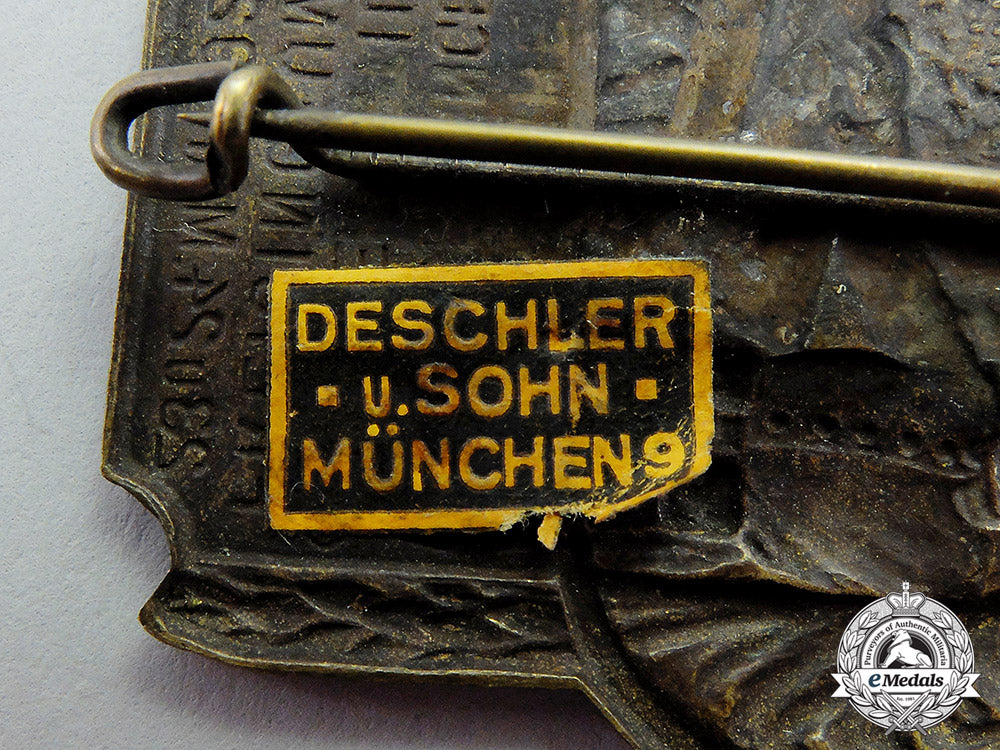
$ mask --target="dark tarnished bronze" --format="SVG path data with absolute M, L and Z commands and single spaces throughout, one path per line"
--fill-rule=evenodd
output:
M 1000 161 L 1000 4 L 987 2 L 698 2 L 344 2 L 337 0 L 160 0 L 152 4 L 145 67 L 159 69 L 112 92 L 95 132 L 101 164 L 128 187 L 192 202 L 135 198 L 130 202 L 105 443 L 105 474 L 135 493 L 163 524 L 173 552 L 172 570 L 140 614 L 146 629 L 167 643 L 248 666 L 583 688 L 631 742 L 642 748 L 990 748 L 1000 745 L 997 598 L 1000 563 L 1000 278 L 994 169 Z M 568 518 L 553 551 L 539 545 L 535 525 L 517 524 L 505 532 L 274 530 L 268 516 L 269 296 L 275 271 L 652 259 L 701 260 L 711 276 L 715 429 L 711 467 L 694 481 L 604 521 Z M 980 695 L 925 735 L 885 734 L 832 695 L 838 640 L 858 609 L 903 581 L 943 602 L 966 624 L 975 650 Z M 876 165 L 860 183 L 784 180 L 779 173 L 638 169 L 631 136 L 658 136 L 835 154 L 824 165 Z M 277 75 L 237 71 L 225 111 L 201 111 L 233 69 L 231 62 L 265 65 Z M 883 182 L 877 155 L 919 171 L 917 183 Z M 183 109 L 152 112 L 138 129 L 138 154 L 128 152 L 124 128 L 138 113 L 161 103 Z M 625 169 L 698 178 L 594 178 L 620 158 Z M 569 136 L 567 151 L 548 151 L 555 133 L 512 125 L 610 134 Z M 319 139 L 332 126 L 354 126 L 354 140 Z M 955 175 L 983 178 L 974 192 L 959 192 Z M 599 143 L 611 160 L 577 160 Z M 393 132 L 406 153 L 384 154 Z M 454 126 L 466 122 L 501 124 L 500 130 Z M 715 181 L 767 181 L 767 189 Z
M 378 167 L 380 154 L 429 157 L 448 169 L 457 160 L 505 166 L 530 166 L 747 183 L 774 188 L 786 187 L 990 207 L 1000 203 L 1000 170 L 873 156 L 858 156 L 804 150 L 552 128 L 453 121 L 372 114 L 349 114 L 334 110 L 301 110 L 301 103 L 273 69 L 259 64 L 234 69 L 232 62 L 147 70 L 128 78 L 110 91 L 95 114 L 92 138 L 94 157 L 110 179 L 134 193 L 177 200 L 199 200 L 223 196 L 237 189 L 247 176 L 250 134 L 286 142 L 313 166 L 335 173 L 352 174 L 359 166 Z M 138 159 L 128 152 L 125 144 L 130 123 L 150 109 L 170 103 L 193 102 L 217 85 L 212 115 L 180 114 L 185 119 L 211 126 L 204 174 L 199 178 L 160 162 Z M 320 149 L 372 152 L 364 162 L 329 156 Z

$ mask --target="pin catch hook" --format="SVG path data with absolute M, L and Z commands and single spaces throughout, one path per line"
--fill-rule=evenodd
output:
M 720 181 L 996 208 L 1000 208 L 1000 170 L 886 157 L 871 157 L 663 137 L 641 136 L 546 127 L 477 123 L 304 108 L 285 81 L 269 67 L 255 65 L 237 68 L 232 63 L 211 63 L 143 71 L 120 82 L 103 98 L 92 123 L 91 142 L 95 159 L 110 180 L 130 191 L 153 197 L 190 201 L 219 197 L 237 189 L 247 174 L 250 136 L 285 142 L 310 163 L 331 173 L 357 169 L 358 165 L 323 149 L 476 161 L 528 167 L 548 167 Z M 185 116 L 209 127 L 210 144 L 205 166 L 178 166 L 138 156 L 128 150 L 127 135 L 131 122 L 155 106 L 203 101 L 215 98 L 212 116 Z
M 121 81 L 108 92 L 99 105 L 91 125 L 91 149 L 96 162 L 112 182 L 132 192 L 152 197 L 186 201 L 204 200 L 219 197 L 235 191 L 247 176 L 250 133 L 254 116 L 267 107 L 281 107 L 287 110 L 301 108 L 301 102 L 284 80 L 272 69 L 262 66 L 237 67 L 232 63 L 209 63 L 141 71 Z M 133 121 L 155 107 L 214 100 L 213 112 L 208 122 L 210 139 L 205 165 L 177 165 L 135 155 L 128 148 L 128 131 Z M 328 170 L 336 167 L 324 154 L 308 146 L 293 144 L 293 148 L 310 163 Z

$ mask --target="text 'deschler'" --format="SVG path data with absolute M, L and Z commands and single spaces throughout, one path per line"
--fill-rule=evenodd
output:
M 710 301 L 706 264 L 685 260 L 630 260 L 443 267 L 278 271 L 273 274 L 271 310 L 269 497 L 271 525 L 279 529 L 503 529 L 530 515 L 583 514 L 601 520 L 693 478 L 707 469 L 713 429 Z

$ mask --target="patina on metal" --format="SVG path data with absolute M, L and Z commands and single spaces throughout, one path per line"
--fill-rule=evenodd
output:
M 247 666 L 573 687 L 585 690 L 632 743 L 643 748 L 990 748 L 1000 743 L 997 602 L 1000 549 L 1000 267 L 996 262 L 995 168 L 1000 161 L 999 10 L 988 3 L 859 2 L 844 6 L 799 2 L 488 2 L 399 4 L 280 0 L 160 0 L 152 4 L 145 67 L 162 71 L 123 85 L 100 118 L 107 165 L 130 187 L 192 202 L 136 198 L 130 203 L 105 442 L 105 474 L 134 492 L 165 526 L 173 554 L 173 568 L 140 615 L 145 627 L 167 643 Z M 695 262 L 711 276 L 715 432 L 711 465 L 699 478 L 604 521 L 569 517 L 552 551 L 539 544 L 534 524 L 493 531 L 296 530 L 274 529 L 268 506 L 268 420 L 273 370 L 270 296 L 275 277 L 319 270 L 662 260 Z M 980 694 L 924 736 L 886 735 L 832 695 L 838 640 L 856 612 L 902 579 L 944 603 L 964 622 L 975 650 Z M 125 124 L 150 106 L 212 100 L 234 65 L 231 109 L 178 118 L 175 111 L 152 112 L 139 127 L 137 156 L 126 149 Z M 333 405 L 341 394 L 318 385 L 315 400 Z M 592 169 L 646 172 L 614 180 Z M 807 162 L 770 148 L 806 150 Z M 306 325 L 307 344 L 326 335 Z
M 258 65 L 235 69 L 229 62 L 144 71 L 126 79 L 108 93 L 95 115 L 92 133 L 93 156 L 111 180 L 134 193 L 183 201 L 222 197 L 237 189 L 247 175 L 249 137 L 255 135 L 288 143 L 310 164 L 334 173 L 353 173 L 351 161 L 328 156 L 318 149 L 372 152 L 365 163 L 377 168 L 380 154 L 515 165 L 747 183 L 767 187 L 784 187 L 990 207 L 1000 207 L 1000 170 L 875 156 L 866 157 L 815 151 L 553 128 L 441 120 L 373 114 L 353 114 L 332 110 L 306 111 L 285 82 L 269 67 Z M 196 177 L 192 168 L 177 170 L 166 164 L 138 159 L 125 150 L 128 128 L 136 118 L 155 106 L 203 100 L 214 85 L 218 87 L 211 116 L 180 115 L 212 128 L 205 169 Z M 257 109 L 261 106 L 287 107 L 289 111 Z

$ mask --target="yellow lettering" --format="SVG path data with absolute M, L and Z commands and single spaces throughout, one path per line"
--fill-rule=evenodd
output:
M 569 365 L 569 409 L 571 417 L 574 421 L 578 420 L 581 414 L 583 399 L 587 399 L 596 413 L 601 414 L 607 414 L 609 410 L 609 403 L 607 373 L 606 364 L 601 362 L 597 367 L 598 383 L 594 383 L 588 379 L 585 372 L 577 365 Z
M 488 365 L 476 369 L 472 374 L 468 382 L 467 391 L 469 402 L 474 412 L 482 417 L 493 418 L 506 414 L 513 402 L 513 384 L 510 374 L 502 367 L 494 365 Z M 483 382 L 489 378 L 500 382 L 500 398 L 493 402 L 482 399 L 481 389 Z
M 634 342 L 637 349 L 645 348 L 647 340 L 646 332 L 651 329 L 656 335 L 660 348 L 665 349 L 672 349 L 674 344 L 668 328 L 676 313 L 676 307 L 667 296 L 642 296 L 634 298 Z M 650 314 L 650 310 L 654 310 L 656 314 Z
M 363 446 L 363 471 L 365 480 L 369 486 L 378 491 L 385 492 L 395 490 L 402 481 L 404 465 L 404 453 L 402 443 L 397 440 L 392 442 L 392 469 L 388 478 L 381 478 L 376 471 L 374 453 L 374 444 L 370 441 L 364 441 Z
M 412 445 L 412 472 L 413 490 L 418 491 L 423 491 L 423 479 L 421 471 L 421 466 L 426 466 L 439 489 L 448 489 L 450 485 L 450 452 L 448 439 L 442 439 L 440 443 L 439 458 L 435 459 L 430 452 L 428 447 L 423 441 L 415 440 Z
M 362 302 L 348 302 L 346 307 L 347 315 L 347 345 L 348 351 L 381 351 L 383 347 L 381 340 L 373 339 L 360 339 L 359 334 L 363 331 L 369 331 L 378 332 L 379 324 L 377 320 L 359 317 L 361 312 L 371 312 L 380 313 L 382 309 L 382 301 L 364 301 Z
M 506 302 L 497 302 L 496 310 L 497 326 L 497 348 L 502 351 L 508 349 L 508 342 L 510 331 L 521 330 L 525 333 L 528 349 L 532 350 L 537 349 L 538 341 L 537 318 L 537 300 L 529 299 L 526 304 L 526 311 L 523 317 L 508 316 Z
M 369 376 L 365 376 L 362 381 L 363 385 L 363 392 L 365 411 L 370 417 L 383 417 L 387 416 L 391 407 L 390 388 L 390 384 L 388 376 L 381 376 L 380 381 L 380 387 L 379 402 L 376 404 L 374 399 L 372 378 Z
M 604 486 L 604 467 L 609 468 L 614 475 L 620 485 L 626 487 L 631 485 L 633 471 L 631 455 L 631 443 L 629 434 L 620 434 L 621 453 L 617 456 L 613 451 L 609 440 L 600 436 L 593 436 L 593 459 L 594 487 Z
M 487 342 L 487 336 L 481 332 L 467 338 L 461 336 L 456 329 L 456 319 L 459 314 L 464 312 L 476 317 L 482 316 L 485 312 L 485 308 L 479 303 L 473 300 L 461 299 L 455 299 L 446 307 L 443 318 L 443 326 L 446 342 L 453 348 L 460 351 L 474 351 L 483 347 Z
M 301 351 L 324 351 L 334 344 L 337 333 L 336 315 L 329 306 L 321 304 L 304 303 L 299 305 L 297 316 L 297 348 Z M 308 332 L 308 319 L 310 315 L 319 316 L 323 319 L 325 327 L 322 336 L 318 339 L 310 339 Z
M 589 347 L 593 350 L 601 350 L 605 349 L 618 350 L 624 349 L 624 340 L 620 338 L 606 338 L 601 335 L 601 328 L 621 329 L 621 320 L 617 317 L 608 317 L 605 312 L 623 309 L 623 300 L 619 298 L 588 299 L 586 310 L 586 314 L 589 330 Z
M 458 376 L 456 369 L 450 365 L 441 363 L 431 363 L 422 366 L 417 373 L 417 384 L 421 389 L 430 393 L 443 395 L 446 400 L 441 404 L 435 404 L 423 398 L 417 400 L 416 405 L 419 412 L 423 414 L 445 415 L 453 413 L 458 407 L 460 399 L 458 390 L 449 383 L 432 383 L 433 376 L 440 374 L 452 379 Z
M 533 439 L 533 448 L 529 454 L 518 454 L 514 452 L 514 441 L 511 437 L 504 440 L 504 475 L 506 487 L 514 487 L 516 482 L 516 473 L 518 469 L 531 468 L 533 484 L 536 487 L 542 487 L 544 480 L 543 449 L 544 445 L 544 437 L 538 436 Z
M 591 485 L 591 477 L 585 474 L 570 473 L 569 469 L 587 469 L 587 460 L 585 456 L 573 453 L 570 451 L 589 448 L 590 442 L 590 436 L 561 436 L 553 439 L 554 481 L 554 486 L 558 489 L 589 489 Z
M 422 300 L 409 300 L 399 302 L 393 309 L 392 316 L 393 322 L 401 329 L 420 332 L 420 337 L 414 340 L 395 333 L 391 338 L 392 346 L 397 349 L 406 350 L 424 350 L 430 347 L 434 338 L 434 328 L 428 320 L 410 318 L 407 314 L 412 312 L 430 316 L 433 312 L 433 308 L 426 302 Z
M 491 454 L 497 454 L 501 448 L 494 439 L 483 437 L 477 437 L 471 439 L 464 444 L 459 457 L 459 473 L 464 483 L 473 490 L 490 490 L 496 487 L 502 479 L 500 471 L 493 471 L 485 475 L 481 475 L 474 472 L 471 466 L 472 455 L 479 451 L 485 451 Z
M 559 365 L 552 365 L 549 370 L 549 377 L 547 381 L 531 381 L 529 377 L 529 371 L 527 367 L 522 365 L 519 370 L 520 415 L 530 417 L 532 402 L 535 398 L 543 396 L 547 397 L 549 402 L 549 410 L 551 414 L 556 415 L 560 413 L 561 404 L 559 382 Z
M 316 443 L 310 439 L 303 440 L 303 485 L 306 491 L 310 491 L 312 487 L 312 476 L 314 472 L 318 472 L 324 486 L 329 487 L 332 481 L 334 474 L 339 472 L 341 476 L 341 488 L 347 491 L 350 487 L 350 441 L 346 438 L 342 438 L 338 443 L 329 462 L 323 461 Z
M 645 440 L 643 449 L 645 461 L 645 471 L 648 476 L 659 479 L 669 478 L 682 469 L 685 458 L 685 447 L 676 432 L 660 432 L 652 435 Z
M 582 337 L 574 331 L 570 331 L 569 337 L 563 339 L 560 328 L 558 300 L 554 299 L 547 299 L 547 319 L 549 335 L 549 350 L 555 352 L 562 352 L 584 348 L 584 343 Z

